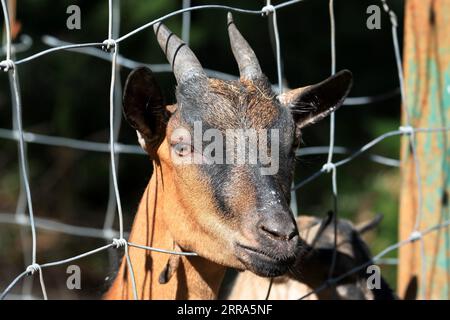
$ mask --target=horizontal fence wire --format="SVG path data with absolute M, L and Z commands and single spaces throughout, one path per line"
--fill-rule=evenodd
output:
M 47 45 L 53 47 L 69 47 L 66 50 L 80 53 L 96 57 L 110 62 L 112 57 L 99 48 L 90 47 L 72 48 L 74 44 L 66 41 L 63 41 L 55 37 L 48 35 L 42 36 L 42 42 Z M 372 96 L 352 97 L 347 97 L 343 105 L 349 106 L 365 105 L 379 103 L 400 96 L 400 88 L 395 89 L 387 92 Z M 146 66 L 156 73 L 161 73 L 172 72 L 171 64 L 150 64 L 133 60 L 125 57 L 119 54 L 117 57 L 117 63 L 123 67 L 130 69 L 134 69 L 139 67 Z M 236 80 L 240 77 L 230 74 L 220 71 L 206 68 L 202 68 L 208 76 L 225 80 Z M 273 86 L 274 90 L 278 90 L 276 86 Z
M 85 151 L 109 153 L 110 151 L 110 145 L 107 143 L 97 142 L 45 135 L 23 131 L 23 138 L 25 142 L 50 146 L 63 147 Z M 116 153 L 142 155 L 146 155 L 145 151 L 138 145 L 129 145 L 116 142 L 114 148 Z M 296 151 L 296 156 L 305 156 L 327 154 L 328 152 L 328 147 L 324 146 L 314 146 L 312 147 L 304 147 Z M 399 160 L 375 154 L 369 154 L 368 156 L 370 160 L 387 166 L 398 167 L 400 163 Z M 19 140 L 18 132 L 13 130 L 0 128 L 0 138 L 4 139 L 15 140 Z M 333 149 L 334 154 L 351 154 L 353 149 L 341 146 L 337 146 Z
M 13 110 L 13 129 L 0 129 L 0 138 L 16 141 L 18 145 L 21 177 L 21 194 L 16 213 L 0 213 L 0 223 L 22 226 L 29 226 L 32 236 L 31 258 L 24 271 L 17 275 L 1 293 L 0 298 L 37 298 L 29 292 L 22 295 L 16 295 L 9 292 L 24 278 L 38 272 L 43 298 L 47 298 L 42 269 L 66 264 L 111 249 L 124 248 L 127 266 L 131 274 L 134 298 L 138 298 L 131 259 L 128 254 L 128 246 L 172 255 L 195 256 L 196 252 L 180 252 L 151 247 L 126 241 L 129 233 L 124 231 L 121 204 L 116 169 L 119 154 L 145 154 L 141 148 L 136 145 L 128 145 L 117 142 L 120 125 L 120 101 L 121 83 L 119 77 L 119 66 L 131 69 L 145 65 L 150 67 L 155 72 L 172 72 L 170 64 L 161 64 L 149 65 L 126 58 L 119 54 L 119 44 L 129 38 L 159 22 L 178 15 L 183 15 L 183 38 L 188 43 L 190 27 L 190 12 L 200 10 L 222 10 L 248 14 L 268 16 L 273 25 L 277 66 L 278 87 L 273 88 L 283 93 L 282 79 L 282 66 L 279 36 L 276 17 L 277 10 L 299 3 L 305 0 L 293 0 L 274 5 L 267 1 L 265 6 L 259 10 L 250 10 L 221 5 L 204 5 L 191 7 L 188 0 L 183 0 L 183 8 L 149 22 L 119 37 L 120 7 L 120 0 L 108 0 L 108 33 L 106 41 L 76 44 L 63 41 L 51 36 L 44 36 L 41 40 L 51 48 L 19 60 L 14 59 L 14 53 L 23 52 L 29 49 L 33 42 L 29 36 L 23 35 L 18 43 L 12 44 L 8 8 L 5 0 L 1 0 L 5 29 L 6 40 L 1 52 L 6 58 L 0 62 L 0 67 L 9 73 Z M 23 131 L 19 81 L 17 74 L 17 66 L 31 62 L 45 55 L 66 50 L 96 57 L 111 62 L 109 130 L 109 143 L 95 142 L 33 133 Z M 110 198 L 103 228 L 76 226 L 49 219 L 34 217 L 28 173 L 28 163 L 26 152 L 26 143 L 33 143 L 50 146 L 71 148 L 84 151 L 110 153 Z M 422 197 L 417 155 L 415 149 L 415 135 L 421 133 L 429 133 L 450 132 L 450 128 L 412 128 L 404 101 L 403 82 L 403 74 L 397 34 L 397 18 L 385 0 L 381 0 L 383 7 L 390 18 L 392 29 L 392 38 L 400 84 L 399 89 L 376 96 L 346 98 L 345 105 L 364 105 L 381 102 L 400 95 L 406 118 L 405 125 L 396 130 L 385 133 L 356 150 L 334 145 L 335 121 L 333 114 L 330 123 L 330 146 L 305 147 L 297 151 L 297 156 L 324 154 L 328 159 L 321 169 L 309 177 L 293 186 L 294 191 L 304 186 L 324 173 L 332 173 L 332 186 L 335 203 L 335 211 L 337 211 L 337 186 L 336 169 L 352 161 L 389 137 L 400 136 L 408 136 L 415 165 L 419 191 L 419 210 L 421 210 Z M 36 229 L 62 233 L 74 236 L 104 239 L 108 244 L 62 260 L 38 264 L 36 254 Z M 410 237 L 389 246 L 376 255 L 369 261 L 335 278 L 330 277 L 321 285 L 302 297 L 303 299 L 333 285 L 373 263 L 397 264 L 397 259 L 384 258 L 387 254 L 403 246 L 416 241 L 422 241 L 424 236 L 450 225 L 450 220 L 421 231 L 417 230 L 422 216 L 420 211 L 413 231 Z M 336 72 L 335 28 L 333 0 L 329 0 L 331 26 L 332 74 Z M 398 167 L 401 163 L 397 160 L 374 154 L 368 154 L 370 160 L 387 166 Z M 219 71 L 206 69 L 207 75 L 232 81 L 238 77 Z M 119 230 L 112 229 L 115 210 L 119 221 Z M 333 163 L 334 154 L 349 154 L 349 156 Z M 422 255 L 422 276 L 425 276 L 426 266 Z M 425 279 L 421 279 L 421 289 L 425 287 Z M 334 266 L 332 262 L 330 276 Z M 267 297 L 271 294 L 268 288 Z

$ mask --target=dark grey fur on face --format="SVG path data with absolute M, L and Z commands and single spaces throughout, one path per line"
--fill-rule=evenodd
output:
M 194 77 L 177 86 L 177 114 L 181 125 L 192 132 L 195 121 L 201 122 L 203 133 L 209 129 L 217 129 L 225 136 L 225 131 L 229 129 L 266 129 L 269 133 L 271 129 L 279 129 L 279 154 L 273 156 L 278 157 L 281 164 L 278 172 L 270 177 L 261 177 L 258 166 L 244 164 L 238 170 L 235 165 L 225 164 L 204 165 L 199 168 L 210 181 L 217 205 L 223 214 L 230 217 L 238 213 L 227 201 L 231 193 L 240 191 L 235 187 L 243 174 L 252 182 L 253 190 L 247 190 L 255 195 L 258 207 L 267 207 L 267 200 L 264 194 L 275 192 L 286 205 L 290 200 L 290 184 L 292 177 L 294 161 L 295 124 L 288 108 L 281 105 L 276 98 L 266 77 L 262 76 L 254 81 L 225 81 L 210 79 L 207 86 L 198 86 L 198 82 L 205 80 Z M 270 138 L 268 138 L 268 150 L 270 153 Z M 225 155 L 225 141 L 223 151 Z

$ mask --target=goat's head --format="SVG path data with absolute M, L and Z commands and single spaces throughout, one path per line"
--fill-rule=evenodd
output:
M 253 51 L 237 29 L 229 13 L 228 28 L 232 50 L 240 70 L 240 80 L 226 81 L 209 78 L 190 48 L 161 23 L 154 26 L 157 39 L 172 67 L 178 85 L 176 91 L 177 102 L 173 105 L 165 106 L 162 94 L 150 69 L 140 68 L 132 72 L 128 78 L 124 96 L 124 113 L 131 126 L 137 130 L 140 143 L 159 167 L 154 169 L 163 172 L 163 185 L 170 185 L 176 190 L 170 203 L 165 203 L 164 218 L 173 238 L 182 249 L 195 251 L 201 256 L 220 264 L 241 269 L 248 269 L 262 276 L 275 276 L 285 272 L 289 263 L 294 261 L 299 241 L 298 231 L 292 214 L 289 208 L 291 182 L 294 165 L 294 152 L 300 140 L 300 129 L 322 119 L 341 105 L 351 86 L 352 77 L 350 72 L 343 71 L 319 84 L 296 90 L 277 96 L 272 92 L 271 85 L 261 71 L 258 61 Z M 246 154 L 257 148 L 250 143 L 244 149 L 244 162 L 240 161 L 237 141 L 247 134 L 247 130 L 256 132 L 257 142 L 267 141 L 266 149 L 272 153 L 269 159 L 262 157 L 268 155 L 257 152 L 253 163 L 247 160 Z M 184 208 L 178 213 L 176 208 Z

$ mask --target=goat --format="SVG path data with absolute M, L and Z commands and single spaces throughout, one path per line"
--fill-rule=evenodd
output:
M 318 84 L 275 95 L 269 82 L 262 72 L 254 52 L 238 30 L 229 12 L 228 17 L 228 30 L 232 51 L 239 67 L 240 80 L 226 81 L 207 77 L 199 61 L 189 47 L 161 23 L 153 25 L 157 40 L 172 67 L 177 83 L 175 105 L 166 105 L 154 75 L 148 68 L 138 68 L 129 75 L 124 89 L 123 108 L 125 118 L 137 132 L 139 142 L 153 163 L 153 173 L 137 210 L 129 241 L 153 247 L 196 252 L 198 257 L 169 256 L 130 247 L 129 254 L 134 270 L 139 299 L 215 299 L 227 267 L 250 271 L 262 276 L 277 276 L 285 273 L 300 252 L 299 235 L 289 204 L 296 149 L 300 140 L 300 130 L 327 116 L 342 104 L 352 85 L 352 74 L 345 69 Z M 279 169 L 271 174 L 263 174 L 265 160 L 259 153 L 256 164 L 222 163 L 209 161 L 226 148 L 223 144 L 211 154 L 199 151 L 203 142 L 191 138 L 197 123 L 201 123 L 203 135 L 209 129 L 235 133 L 231 138 L 239 138 L 238 130 L 249 129 L 258 131 L 275 130 L 279 133 L 279 140 L 269 146 L 274 150 L 279 145 L 275 158 L 279 159 Z M 104 299 L 128 299 L 134 297 L 129 272 L 124 258 L 115 279 Z M 201 159 L 200 163 L 189 161 L 193 158 Z
M 308 216 L 300 216 L 296 219 L 301 238 L 305 240 L 306 248 L 303 255 L 297 257 L 297 261 L 288 274 L 274 279 L 270 293 L 270 299 L 299 299 L 325 283 L 328 279 L 334 247 L 334 229 L 332 223 L 321 223 L 320 218 Z M 344 274 L 352 269 L 371 262 L 370 252 L 365 242 L 361 239 L 361 235 L 373 228 L 382 220 L 378 215 L 375 219 L 355 226 L 350 221 L 340 218 L 337 223 L 337 250 L 336 263 L 332 277 L 337 277 Z M 369 275 L 364 268 L 343 279 L 335 285 L 331 285 L 320 291 L 307 297 L 308 299 L 383 300 L 398 299 L 385 280 L 381 276 L 379 289 L 368 289 L 367 282 Z M 265 299 L 267 292 L 261 288 L 269 288 L 269 279 L 260 277 L 248 272 L 242 272 L 237 275 L 229 274 L 231 278 L 236 277 L 222 288 L 219 297 L 225 299 Z

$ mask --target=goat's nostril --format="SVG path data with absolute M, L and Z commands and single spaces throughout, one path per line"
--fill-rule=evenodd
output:
M 291 230 L 286 232 L 286 230 L 281 230 L 281 228 L 274 227 L 270 227 L 265 225 L 261 225 L 260 228 L 264 233 L 268 235 L 272 238 L 276 240 L 283 240 L 288 241 L 295 237 L 297 234 L 296 230 L 294 229 Z
M 267 233 L 273 237 L 278 238 L 280 237 L 279 231 L 276 229 L 270 229 L 263 225 L 259 228 L 262 228 L 260 229 Z

